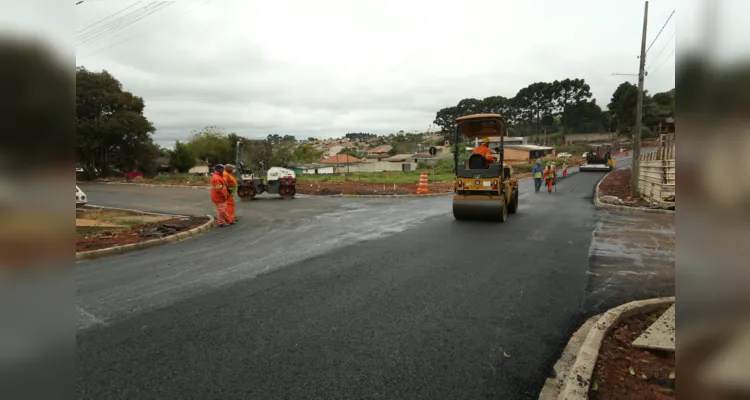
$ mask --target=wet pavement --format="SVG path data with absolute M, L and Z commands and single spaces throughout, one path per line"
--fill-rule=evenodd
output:
M 605 311 L 627 301 L 675 295 L 675 249 L 676 239 L 674 214 L 661 214 L 602 208 L 598 210 L 590 250 L 587 293 L 583 306 L 585 310 L 596 313 Z
M 451 215 L 451 196 L 414 199 L 355 199 L 306 196 L 289 201 L 268 198 L 238 205 L 239 224 L 183 242 L 77 264 L 78 346 L 78 393 L 80 398 L 172 398 L 176 399 L 233 398 L 384 398 L 388 399 L 535 398 L 571 333 L 599 307 L 629 296 L 620 286 L 652 277 L 642 272 L 628 281 L 613 279 L 607 263 L 645 272 L 655 257 L 645 253 L 657 226 L 639 232 L 642 222 L 595 209 L 592 203 L 593 187 L 605 173 L 577 173 L 559 182 L 557 192 L 534 194 L 531 181 L 522 181 L 519 211 L 504 224 L 455 221 Z M 123 187 L 112 185 L 89 185 L 83 189 L 95 204 L 177 213 L 212 213 L 207 192 L 193 189 Z M 621 242 L 605 234 L 614 225 L 631 239 Z M 627 254 L 635 246 L 639 253 L 612 262 L 611 253 Z

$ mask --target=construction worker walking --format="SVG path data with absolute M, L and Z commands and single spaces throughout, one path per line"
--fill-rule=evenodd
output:
M 553 186 L 555 186 L 556 176 L 556 172 L 554 163 L 549 163 L 545 172 L 545 176 L 547 184 L 548 192 L 549 193 L 551 193 Z
M 227 207 L 228 221 L 231 225 L 236 222 L 235 213 L 235 207 L 234 196 L 237 191 L 237 182 L 233 175 L 233 166 L 230 164 L 226 164 L 224 167 L 224 171 L 222 175 L 226 183 L 228 196 L 227 197 Z
M 228 219 L 229 217 L 227 213 L 227 201 L 228 195 L 226 182 L 223 177 L 224 165 L 219 164 L 214 167 L 214 173 L 211 178 L 211 200 L 215 204 L 217 211 L 217 221 L 219 227 L 226 227 L 230 225 Z
M 532 170 L 532 176 L 534 180 L 535 188 L 535 192 L 539 192 L 542 185 L 543 171 L 542 165 L 541 161 L 537 161 L 535 166 Z

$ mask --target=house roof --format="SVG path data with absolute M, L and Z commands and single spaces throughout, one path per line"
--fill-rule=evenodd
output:
M 358 163 L 363 161 L 359 159 L 351 156 L 347 154 L 337 154 L 321 161 L 321 163 L 328 164 L 337 164 Z
M 392 150 L 394 148 L 390 145 L 382 145 L 375 148 L 368 150 L 368 153 L 386 153 Z
M 308 164 L 303 164 L 295 165 L 294 168 L 303 169 L 314 169 L 318 168 L 331 167 L 331 165 L 324 164 L 320 163 L 310 163 Z
M 493 142 L 500 142 L 502 138 L 503 143 L 504 142 L 523 141 L 523 137 L 514 137 L 504 136 L 504 137 L 489 137 L 490 141 Z
M 398 154 L 391 157 L 385 158 L 381 161 L 396 162 L 402 162 L 410 160 L 415 157 L 414 156 L 413 154 Z
M 529 144 L 525 144 L 523 145 L 505 145 L 506 148 L 511 148 L 515 149 L 531 151 L 538 150 L 552 150 L 555 148 L 546 146 L 541 146 Z

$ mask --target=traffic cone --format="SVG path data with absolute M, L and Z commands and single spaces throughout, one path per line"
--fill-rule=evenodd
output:
M 422 171 L 421 175 L 420 176 L 420 181 L 417 190 L 416 194 L 427 194 L 429 193 L 428 184 L 428 175 L 427 171 Z

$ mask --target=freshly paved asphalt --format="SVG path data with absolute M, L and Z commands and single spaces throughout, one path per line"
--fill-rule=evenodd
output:
M 598 290 L 590 277 L 589 254 L 598 215 L 591 202 L 594 185 L 605 173 L 577 173 L 559 182 L 556 193 L 534 193 L 530 181 L 522 181 L 520 209 L 505 224 L 455 221 L 450 212 L 451 197 L 412 199 L 356 199 L 304 197 L 289 201 L 268 199 L 238 204 L 240 223 L 191 240 L 77 265 L 78 344 L 77 387 L 79 398 L 242 399 L 323 399 L 382 398 L 386 399 L 535 398 L 569 336 L 592 311 L 585 308 L 587 295 Z M 83 189 L 94 204 L 176 213 L 211 213 L 205 191 L 190 189 L 126 187 L 111 185 L 85 185 Z

